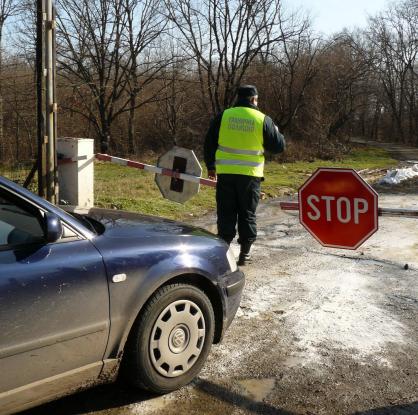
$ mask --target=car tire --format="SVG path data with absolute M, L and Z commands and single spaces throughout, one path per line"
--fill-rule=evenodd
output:
M 160 394 L 171 392 L 189 383 L 200 371 L 208 355 L 213 342 L 215 321 L 213 307 L 206 294 L 197 287 L 186 284 L 170 284 L 157 290 L 147 303 L 134 325 L 125 350 L 124 363 L 124 368 L 129 381 L 136 386 Z

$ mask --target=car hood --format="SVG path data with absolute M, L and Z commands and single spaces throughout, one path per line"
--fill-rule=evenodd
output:
M 199 228 L 183 223 L 159 217 L 123 211 L 97 208 L 92 208 L 87 210 L 76 210 L 71 213 L 99 222 L 103 227 L 102 234 L 108 237 L 119 237 L 123 238 L 136 237 L 162 237 L 193 235 L 214 239 L 218 239 L 215 235 L 203 229 Z
M 81 221 L 85 223 L 85 218 L 99 222 L 94 226 L 103 228 L 90 240 L 102 255 L 107 267 L 109 275 L 114 275 L 124 273 L 128 275 L 139 275 L 149 268 L 155 273 L 159 275 L 167 273 L 171 274 L 195 271 L 203 274 L 222 276 L 230 272 L 231 270 L 226 254 L 228 247 L 225 242 L 213 234 L 203 229 L 186 224 L 158 217 L 123 211 L 93 208 L 81 212 L 77 210 L 73 212 L 77 215 L 81 215 Z

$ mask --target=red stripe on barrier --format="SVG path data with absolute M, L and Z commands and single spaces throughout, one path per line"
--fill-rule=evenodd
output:
M 299 203 L 297 202 L 280 202 L 280 208 L 283 210 L 288 210 L 295 211 L 299 210 Z
M 178 179 L 180 178 L 180 174 L 179 172 L 164 168 L 162 168 L 162 172 L 161 173 L 162 175 L 172 177 Z
M 209 179 L 201 178 L 200 180 L 200 184 L 207 186 L 214 187 L 216 187 L 217 182 L 213 180 Z
M 98 153 L 97 155 L 96 153 L 96 157 L 98 160 L 105 161 L 111 161 L 112 157 L 108 155 Z
M 134 161 L 128 160 L 127 159 L 127 164 L 126 164 L 127 166 L 139 169 L 144 169 L 145 165 L 142 163 Z

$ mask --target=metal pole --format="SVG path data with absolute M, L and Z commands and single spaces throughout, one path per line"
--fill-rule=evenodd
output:
M 50 202 L 55 203 L 57 202 L 56 191 L 56 146 L 55 131 L 54 114 L 56 110 L 56 106 L 54 100 L 54 56 L 54 44 L 55 22 L 53 18 L 53 7 L 52 0 L 46 0 L 46 34 L 45 32 L 46 50 L 46 134 L 48 138 L 47 147 L 47 198 Z
M 394 208 L 378 208 L 378 216 L 401 217 L 418 218 L 418 209 Z M 299 202 L 285 201 L 287 202 L 280 202 L 280 209 L 288 211 L 299 211 Z
M 57 61 L 56 46 L 56 8 L 54 3 L 53 5 L 52 14 L 53 20 L 53 57 L 53 100 L 54 104 L 53 108 L 54 122 L 54 165 L 55 171 L 54 178 L 55 180 L 54 185 L 55 199 L 55 203 L 59 203 L 59 192 L 58 169 L 58 153 L 57 142 L 58 138 L 57 113 L 57 106 L 56 81 L 56 65 Z
M 417 218 L 418 220 L 418 210 L 416 209 L 394 208 L 379 208 L 378 211 L 379 216 L 401 217 Z
M 37 27 L 36 50 L 36 71 L 37 93 L 37 132 L 38 154 L 37 159 L 38 181 L 38 194 L 44 198 L 46 195 L 46 146 L 45 123 L 45 69 L 44 48 L 45 38 L 44 34 L 45 8 L 44 0 L 37 0 Z

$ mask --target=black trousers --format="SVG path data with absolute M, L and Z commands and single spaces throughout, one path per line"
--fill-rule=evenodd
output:
M 218 235 L 228 243 L 232 241 L 236 234 L 236 226 L 238 221 L 238 243 L 242 245 L 250 245 L 255 241 L 257 236 L 256 217 L 256 210 L 259 202 L 260 194 L 260 185 L 261 179 L 256 177 L 232 174 L 219 174 L 217 178 L 216 196 L 217 208 L 217 217 Z

